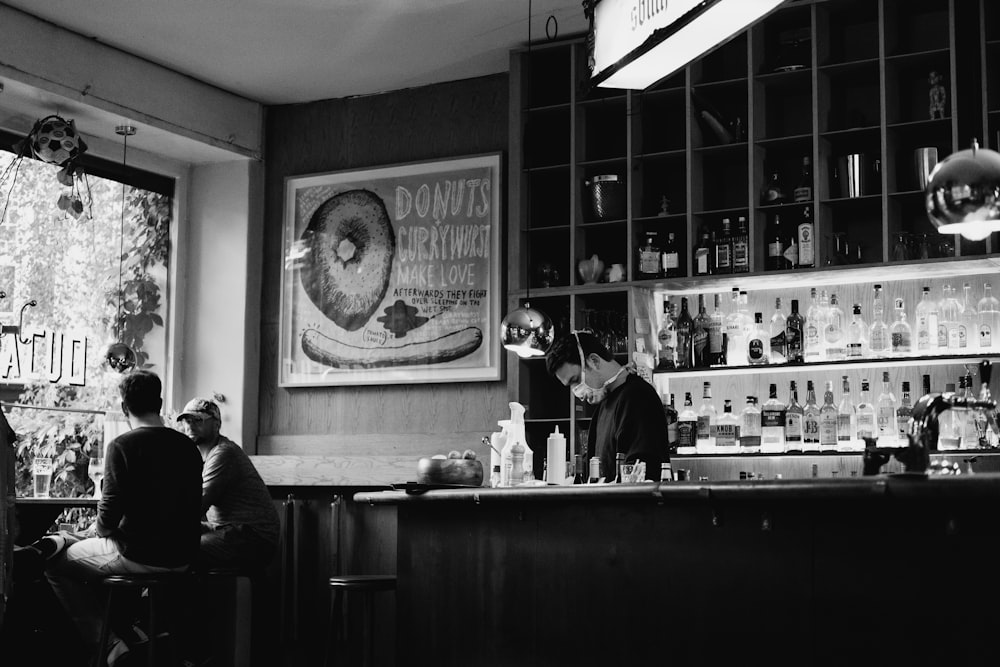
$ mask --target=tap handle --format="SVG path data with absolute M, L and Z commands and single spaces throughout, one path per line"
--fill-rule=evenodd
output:
M 991 383 L 992 364 L 990 360 L 984 358 L 979 365 L 979 371 L 980 379 L 982 384 L 987 386 Z

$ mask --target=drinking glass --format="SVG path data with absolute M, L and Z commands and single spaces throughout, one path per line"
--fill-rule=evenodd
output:
M 46 498 L 50 497 L 50 493 L 53 464 L 52 459 L 47 457 L 38 456 L 34 458 L 32 466 L 34 482 L 34 496 L 37 498 Z
M 102 482 L 104 474 L 104 463 L 103 452 L 99 451 L 92 451 L 89 461 L 88 470 L 88 475 L 94 484 L 93 498 L 98 499 L 102 498 Z

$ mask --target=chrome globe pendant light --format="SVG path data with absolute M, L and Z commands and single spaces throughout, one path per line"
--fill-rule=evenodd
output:
M 527 278 L 527 289 L 523 305 L 508 313 L 503 319 L 500 326 L 501 343 L 505 349 L 516 354 L 522 358 L 540 357 L 546 353 L 553 340 L 553 324 L 551 318 L 545 313 L 530 306 L 530 274 Z M 531 61 L 531 26 L 532 2 L 528 1 L 528 39 L 527 60 L 529 69 Z M 525 246 L 525 256 L 530 262 L 530 233 Z M 526 200 L 530 203 L 530 175 L 526 182 Z M 530 207 L 526 213 L 530 216 Z
M 955 152 L 938 163 L 931 172 L 925 192 L 925 205 L 930 220 L 941 234 L 959 234 L 971 241 L 981 241 L 1000 229 L 1000 153 L 986 148 L 980 148 L 977 140 L 973 139 L 971 148 Z
M 118 286 L 118 301 L 116 317 L 116 336 L 114 341 L 107 346 L 104 355 L 104 363 L 110 370 L 120 373 L 125 373 L 133 369 L 137 362 L 137 356 L 134 350 L 122 340 L 122 294 L 124 251 L 124 225 L 126 201 L 125 196 L 126 185 L 123 180 L 122 185 L 120 227 L 119 277 Z M 127 138 L 136 134 L 136 128 L 131 125 L 120 125 L 115 127 L 115 132 L 123 138 L 123 167 L 126 167 L 127 147 Z

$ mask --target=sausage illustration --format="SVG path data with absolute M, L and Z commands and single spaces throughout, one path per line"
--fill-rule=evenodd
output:
M 428 340 L 414 341 L 395 346 L 361 347 L 336 340 L 314 329 L 306 329 L 302 335 L 302 350 L 311 360 L 336 368 L 358 368 L 363 369 L 443 363 L 463 357 L 473 352 L 482 344 L 483 334 L 479 327 L 469 327 Z

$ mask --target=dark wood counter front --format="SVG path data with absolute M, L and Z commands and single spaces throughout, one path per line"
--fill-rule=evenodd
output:
M 397 644 L 400 661 L 420 655 L 436 665 L 631 665 L 646 661 L 679 665 L 751 664 L 826 665 L 859 664 L 989 664 L 996 649 L 989 609 L 1000 596 L 1000 581 L 993 562 L 1000 546 L 1000 474 L 921 478 L 894 476 L 829 480 L 643 484 L 627 486 L 441 490 L 355 494 L 358 505 L 395 505 L 398 522 Z

